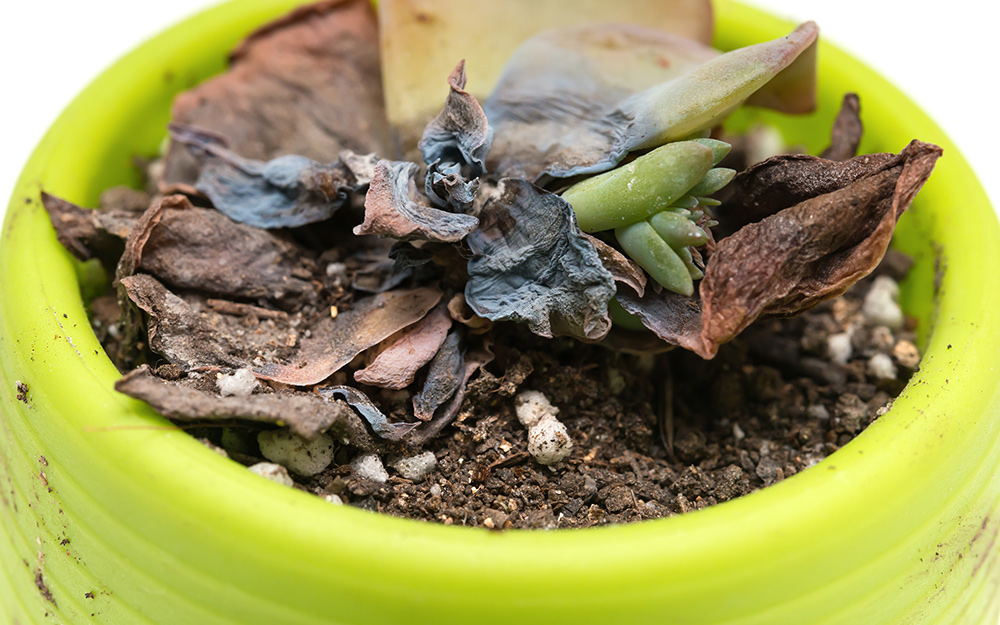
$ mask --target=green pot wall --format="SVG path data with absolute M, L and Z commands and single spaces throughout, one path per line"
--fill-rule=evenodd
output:
M 843 91 L 860 92 L 868 131 L 865 151 L 898 151 L 912 138 L 937 142 L 946 154 L 900 226 L 897 244 L 919 260 L 903 292 L 905 308 L 920 319 L 925 361 L 892 410 L 831 458 L 767 490 L 696 513 L 635 525 L 576 531 L 499 533 L 410 522 L 340 507 L 266 481 L 206 449 L 142 405 L 111 390 L 117 374 L 90 330 L 81 298 L 93 275 L 61 249 L 39 203 L 40 187 L 88 206 L 108 185 L 135 182 L 130 157 L 157 152 L 172 95 L 221 69 L 226 51 L 255 26 L 293 6 L 294 0 L 242 0 L 208 11 L 149 42 L 105 73 L 64 112 L 30 160 L 14 193 L 0 243 L 0 622 L 13 625 L 70 623 L 247 625 L 357 623 L 527 623 L 826 624 L 995 624 L 1000 607 L 1000 570 L 995 543 L 1000 523 L 1000 390 L 1000 233 L 992 209 L 968 166 L 941 131 L 895 89 L 844 53 L 826 44 L 820 50 L 821 110 L 811 119 L 779 121 L 788 139 L 821 149 Z M 718 3 L 720 47 L 746 45 L 786 33 L 790 25 L 729 1 Z M 29 387 L 23 402 L 17 398 L 17 380 Z

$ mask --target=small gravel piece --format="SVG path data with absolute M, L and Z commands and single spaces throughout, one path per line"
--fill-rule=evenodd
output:
M 876 278 L 865 298 L 862 308 L 862 313 L 867 322 L 873 325 L 882 325 L 894 330 L 900 329 L 904 321 L 903 313 L 898 303 L 899 291 L 899 286 L 892 278 L 883 275 Z
M 261 462 L 248 467 L 250 471 L 267 479 L 282 485 L 290 487 L 295 484 L 286 468 L 278 464 L 267 462 Z
M 912 342 L 905 340 L 901 340 L 893 347 L 893 356 L 900 365 L 909 369 L 916 369 L 920 361 L 920 354 L 918 349 Z
M 334 446 L 332 438 L 326 434 L 320 434 L 313 440 L 307 440 L 287 430 L 270 430 L 260 432 L 257 437 L 261 453 L 267 459 L 284 466 L 294 473 L 305 476 L 311 476 L 320 472 L 330 464 L 333 458 Z
M 897 378 L 897 373 L 896 368 L 889 356 L 883 353 L 877 353 L 870 358 L 868 362 L 868 371 L 875 377 L 882 380 L 893 380 Z
M 231 374 L 217 374 L 216 381 L 216 385 L 223 397 L 232 396 L 243 397 L 251 395 L 258 386 L 258 382 L 256 378 L 249 369 L 239 369 Z
M 827 347 L 828 356 L 833 363 L 843 366 L 849 361 L 853 353 L 852 340 L 849 333 L 838 333 L 832 335 L 828 338 Z
M 437 460 L 433 452 L 427 451 L 414 456 L 401 458 L 390 464 L 401 476 L 414 482 L 419 482 L 423 480 L 425 476 L 436 468 Z
M 369 453 L 364 453 L 357 456 L 351 461 L 350 466 L 356 477 L 379 483 L 385 483 L 388 479 L 388 474 L 379 456 Z
M 554 417 L 560 410 L 551 404 L 546 396 L 539 391 L 527 390 L 518 394 L 515 399 L 515 410 L 519 421 L 526 427 L 530 428 L 539 422 L 543 417 L 548 416 Z
M 528 428 L 528 451 L 540 464 L 551 465 L 559 462 L 568 456 L 572 449 L 572 443 L 565 425 L 556 418 L 559 409 L 551 404 L 543 393 L 529 390 L 518 394 L 515 399 L 515 408 L 519 421 Z
M 344 503 L 342 499 L 339 495 L 335 494 L 327 494 L 323 496 L 323 499 L 329 503 L 336 505 L 343 505 Z

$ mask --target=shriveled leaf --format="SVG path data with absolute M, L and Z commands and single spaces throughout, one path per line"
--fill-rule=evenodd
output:
M 378 249 L 362 251 L 351 256 L 348 260 L 359 265 L 355 271 L 351 286 L 354 290 L 369 293 L 381 293 L 398 287 L 411 277 L 413 272 L 410 267 L 397 267 L 395 262 L 389 254 L 391 248 L 385 253 Z
M 431 361 L 424 385 L 420 392 L 413 399 L 414 416 L 423 421 L 427 421 L 431 419 L 438 407 L 448 401 L 463 383 L 465 366 L 461 332 L 452 330 Z
M 640 296 L 626 290 L 621 291 L 616 298 L 624 310 L 638 317 L 645 327 L 650 330 L 663 341 L 671 345 L 679 346 L 699 354 L 704 358 L 711 358 L 709 354 L 703 350 L 701 337 L 702 323 L 701 305 L 697 293 L 693 296 L 687 296 L 664 289 L 659 293 L 652 289 L 647 289 L 644 295 Z
M 477 177 L 468 181 L 461 173 L 461 166 L 457 164 L 442 165 L 436 161 L 429 166 L 425 181 L 425 192 L 432 204 L 445 209 L 449 208 L 460 213 L 469 213 L 480 187 L 480 181 Z
M 214 207 L 235 221 L 260 228 L 291 228 L 329 219 L 344 203 L 350 193 L 359 185 L 350 167 L 339 161 L 325 164 L 297 155 L 281 155 L 267 162 L 243 157 L 227 149 L 209 134 L 187 127 L 171 125 L 173 141 L 186 145 L 200 164 L 200 173 L 193 186 L 210 199 Z
M 442 242 L 455 242 L 461 240 L 477 227 L 479 220 L 474 216 L 444 211 L 418 203 L 414 178 L 419 168 L 414 163 L 403 161 L 380 161 L 375 167 L 375 176 L 371 182 L 365 201 L 365 221 L 354 229 L 356 235 L 376 234 L 404 240 L 417 239 Z
M 438 435 L 448 425 L 453 421 L 458 414 L 464 400 L 469 380 L 480 369 L 494 360 L 494 354 L 489 349 L 478 348 L 469 351 L 464 357 L 464 369 L 461 383 L 455 393 L 449 401 L 437 410 L 433 419 L 416 430 L 409 438 L 410 443 L 418 446 L 424 444 Z
M 282 425 L 306 439 L 311 439 L 320 433 L 328 431 L 336 437 L 348 440 L 351 445 L 366 449 L 375 447 L 371 437 L 357 415 L 343 402 L 329 400 L 313 394 L 282 391 L 244 396 L 223 396 L 201 390 L 183 381 L 168 381 L 156 377 L 147 365 L 142 365 L 114 383 L 117 391 L 146 403 L 163 416 L 176 421 L 193 422 L 236 420 Z
M 625 22 L 654 27 L 709 45 L 713 32 L 712 8 L 709 0 L 623 0 L 616 2 L 601 0 L 578 0 L 570 7 L 557 0 L 496 2 L 489 0 L 382 0 L 378 4 L 383 73 L 386 89 L 387 110 L 404 152 L 414 147 L 428 121 L 440 110 L 441 94 L 439 79 L 451 70 L 457 59 L 464 58 L 469 69 L 469 91 L 481 101 L 491 92 L 509 57 L 524 40 L 546 29 L 610 22 Z
M 488 125 L 486 116 L 479 102 L 463 88 L 466 84 L 465 61 L 461 60 L 448 77 L 449 92 L 445 106 L 441 113 L 428 124 L 418 145 L 425 163 L 429 165 L 439 162 L 446 164 L 465 164 L 471 168 L 472 176 L 477 177 L 485 173 L 485 159 L 489 152 L 492 139 L 492 132 Z
M 466 302 L 479 316 L 494 320 L 511 320 L 527 324 L 533 333 L 547 337 L 566 335 L 587 341 L 597 341 L 606 334 L 610 326 L 607 304 L 615 292 L 613 276 L 604 267 L 594 246 L 579 230 L 570 205 L 557 196 L 540 190 L 524 180 L 507 179 L 501 181 L 496 193 L 485 205 L 481 214 L 482 226 L 467 237 L 467 242 L 474 254 L 468 264 L 469 278 L 465 290 Z
M 296 386 L 306 386 L 319 383 L 351 361 L 357 355 L 423 318 L 440 300 L 442 293 L 435 288 L 426 287 L 412 290 L 393 290 L 357 301 L 351 310 L 337 314 L 336 318 L 326 315 L 310 327 L 310 336 L 302 339 L 300 348 L 289 364 L 271 361 L 253 369 L 258 377 Z
M 429 362 L 439 350 L 444 342 L 452 323 L 445 308 L 439 306 L 421 320 L 387 340 L 391 343 L 366 367 L 355 372 L 354 379 L 363 384 L 391 389 L 402 389 L 412 383 L 417 370 Z
M 584 234 L 596 250 L 603 265 L 611 274 L 616 282 L 624 283 L 634 290 L 640 298 L 644 294 L 647 280 L 645 274 L 639 265 L 610 245 L 599 239 L 590 235 Z
M 860 118 L 860 102 L 857 94 L 849 93 L 844 96 L 841 107 L 834 122 L 831 133 L 831 144 L 821 153 L 821 157 L 829 160 L 840 161 L 848 160 L 856 155 L 863 135 L 863 125 Z
M 104 211 L 83 208 L 61 198 L 42 192 L 41 197 L 42 203 L 56 232 L 57 240 L 75 257 L 80 260 L 87 260 L 93 257 L 99 258 L 106 267 L 113 267 L 121 252 L 122 243 L 141 214 L 133 211 Z
M 161 198 L 146 210 L 132 228 L 125 242 L 125 249 L 119 261 L 116 271 L 116 281 L 120 282 L 122 278 L 130 276 L 136 272 L 140 265 L 144 248 L 154 229 L 160 222 L 166 209 L 171 208 L 183 210 L 190 207 L 190 203 L 186 197 L 181 195 L 172 195 Z
M 448 301 L 447 308 L 449 314 L 453 320 L 466 326 L 472 335 L 488 333 L 493 328 L 493 321 L 476 315 L 468 305 L 466 301 L 463 293 L 457 293 Z
M 629 152 L 656 147 L 714 126 L 780 74 L 815 43 L 818 31 L 814 23 L 807 21 L 786 37 L 715 56 L 715 52 L 649 29 L 617 25 L 553 31 L 535 37 L 517 50 L 484 107 L 496 135 L 490 157 L 490 170 L 534 179 L 544 174 L 558 178 L 605 171 L 617 165 Z M 761 98 L 764 103 L 781 102 L 779 93 L 800 100 L 815 87 L 809 74 L 796 65 L 795 79 L 773 91 L 774 98 Z M 629 46 L 608 48 L 605 43 L 610 35 L 625 38 Z M 802 64 L 810 65 L 811 51 Z M 801 101 L 792 108 L 803 108 Z
M 250 159 L 266 161 L 285 154 L 297 154 L 323 163 L 345 149 L 360 153 L 388 153 L 390 146 L 384 109 L 378 50 L 378 26 L 369 0 L 326 0 L 297 10 L 253 33 L 231 56 L 230 70 L 176 97 L 172 109 L 172 121 L 221 133 L 232 151 Z M 164 182 L 195 184 L 199 169 L 187 147 L 174 141 L 167 152 Z
M 805 310 L 844 291 L 875 268 L 887 249 L 895 224 L 926 180 L 942 150 L 938 146 L 914 141 L 898 155 L 868 174 L 840 189 L 805 200 L 763 220 L 746 226 L 733 235 L 720 241 L 708 264 L 700 289 L 703 309 L 702 349 L 698 353 L 714 355 L 719 345 L 731 339 L 761 315 L 791 315 Z
M 319 395 L 325 397 L 341 397 L 365 419 L 377 435 L 386 440 L 400 440 L 420 424 L 418 423 L 391 423 L 386 417 L 370 399 L 367 395 L 357 389 L 345 386 L 334 386 L 316 389 Z

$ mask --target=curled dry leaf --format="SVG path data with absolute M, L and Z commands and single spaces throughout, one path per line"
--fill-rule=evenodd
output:
M 475 255 L 468 262 L 469 279 L 465 288 L 466 301 L 476 314 L 494 321 L 511 320 L 526 323 L 534 334 L 547 337 L 566 335 L 587 341 L 597 341 L 611 328 L 607 305 L 615 291 L 613 277 L 604 267 L 592 243 L 579 231 L 571 206 L 558 196 L 540 190 L 525 180 L 505 179 L 481 211 L 481 227 L 467 237 L 467 243 Z
M 215 136 L 173 123 L 170 128 L 173 141 L 188 146 L 200 164 L 200 173 L 194 185 L 195 189 L 209 198 L 214 207 L 235 221 L 260 228 L 291 228 L 329 219 L 345 202 L 349 193 L 359 186 L 352 169 L 342 162 L 324 164 L 299 155 L 283 155 L 267 161 L 244 158 L 225 148 Z
M 156 377 L 146 364 L 128 373 L 115 383 L 115 389 L 119 392 L 147 403 L 163 416 L 177 421 L 190 422 L 237 420 L 284 425 L 300 436 L 310 440 L 320 433 L 328 431 L 337 438 L 349 441 L 351 445 L 366 449 L 374 448 L 372 438 L 359 418 L 344 402 L 334 401 L 312 394 L 281 391 L 269 393 L 225 397 L 198 389 L 182 381 L 168 381 Z
M 370 399 L 366 394 L 354 388 L 345 386 L 333 386 L 315 389 L 319 395 L 325 397 L 333 397 L 340 396 L 364 418 L 372 428 L 374 432 L 382 438 L 388 440 L 400 440 L 420 424 L 418 423 L 391 423 L 386 417 Z
M 429 362 L 440 349 L 446 338 L 452 323 L 444 307 L 438 306 L 424 318 L 386 340 L 387 345 L 368 366 L 355 372 L 354 379 L 359 383 L 396 390 L 404 388 L 412 383 L 417 370 Z
M 461 173 L 461 166 L 457 164 L 442 165 L 436 161 L 429 166 L 425 182 L 425 193 L 434 205 L 444 208 L 449 208 L 460 213 L 468 213 L 471 209 L 481 184 L 479 179 L 466 180 Z
M 300 9 L 256 31 L 231 55 L 229 71 L 177 96 L 172 107 L 172 121 L 186 125 L 211 129 L 224 137 L 230 150 L 246 158 L 266 161 L 285 154 L 297 154 L 321 162 L 346 149 L 361 153 L 372 152 L 387 154 L 390 146 L 384 108 L 378 49 L 378 26 L 369 0 L 327 0 Z M 200 170 L 188 147 L 175 141 L 168 149 L 163 182 L 194 184 Z
M 460 410 L 465 397 L 469 381 L 474 373 L 494 360 L 494 354 L 487 348 L 478 348 L 469 351 L 464 358 L 464 369 L 461 382 L 452 398 L 444 405 L 437 410 L 433 419 L 413 432 L 408 441 L 417 447 L 436 437 L 447 425 L 453 422 Z
M 413 399 L 414 416 L 423 421 L 427 421 L 431 419 L 438 408 L 454 395 L 463 382 L 465 365 L 464 360 L 464 352 L 462 344 L 462 334 L 458 331 L 451 331 L 431 361 L 423 388 Z
M 446 164 L 464 164 L 469 166 L 475 178 L 485 173 L 485 160 L 490 150 L 492 135 L 486 116 L 479 102 L 463 88 L 466 84 L 465 61 L 461 60 L 448 77 L 449 92 L 445 106 L 441 113 L 428 124 L 418 145 L 425 163 L 430 165 L 433 172 L 436 163 Z
M 853 157 L 857 154 L 863 134 L 863 125 L 860 118 L 860 102 L 857 94 L 847 93 L 843 98 L 841 107 L 833 124 L 831 134 L 831 144 L 819 155 L 823 158 L 835 161 L 844 161 Z
M 310 336 L 302 339 L 300 347 L 290 363 L 269 362 L 253 369 L 258 377 L 295 386 L 308 386 L 321 382 L 347 364 L 357 355 L 423 318 L 441 300 L 442 292 L 432 286 L 409 290 L 393 290 L 357 301 L 351 310 L 339 313 L 334 319 L 329 315 L 321 315 L 319 320 L 310 327 Z
M 640 297 L 644 294 L 647 280 L 646 275 L 640 266 L 615 248 L 596 237 L 584 233 L 584 235 L 595 248 L 604 267 L 610 272 L 616 282 L 624 283 L 634 290 Z
M 447 308 L 449 314 L 453 320 L 464 325 L 471 334 L 484 334 L 493 328 L 493 321 L 476 315 L 468 305 L 463 293 L 457 293 L 448 301 Z
M 57 240 L 79 260 L 87 260 L 93 257 L 100 258 L 105 265 L 113 267 L 121 251 L 121 240 L 127 237 L 127 233 L 138 219 L 139 214 L 132 211 L 101 211 L 82 208 L 61 198 L 42 192 L 41 197 L 42 203 L 56 232 Z M 120 232 L 124 224 L 124 233 Z
M 796 101 L 784 108 L 809 110 L 814 103 L 808 96 L 814 91 L 814 58 L 812 52 L 818 33 L 815 23 L 806 22 L 785 37 L 719 55 L 713 49 L 649 28 L 612 24 L 548 31 L 529 40 L 513 54 L 496 88 L 484 105 L 495 136 L 489 167 L 501 174 L 536 179 L 543 175 L 560 178 L 605 171 L 617 165 L 629 152 L 657 147 L 715 125 L 755 94 L 761 104 L 781 106 L 786 96 Z M 785 69 L 792 69 L 792 78 L 781 77 Z M 769 92 L 766 86 L 772 80 L 780 81 Z M 622 45 L 607 46 L 607 40 L 621 41 Z
M 375 168 L 375 174 L 365 199 L 365 218 L 363 223 L 353 229 L 356 235 L 375 234 L 406 240 L 415 239 L 440 242 L 454 242 L 462 240 L 480 223 L 475 216 L 449 212 L 420 204 L 414 180 L 418 170 L 417 164 L 405 161 L 380 161 Z

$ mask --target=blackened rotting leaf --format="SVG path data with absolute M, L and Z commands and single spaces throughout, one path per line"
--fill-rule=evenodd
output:
M 695 296 L 687 296 L 664 289 L 659 292 L 653 289 L 647 289 L 644 295 L 640 296 L 628 290 L 623 290 L 618 293 L 616 299 L 626 311 L 637 316 L 645 326 L 664 342 L 693 351 L 706 358 L 711 357 L 703 352 L 701 339 L 702 323 L 701 305 L 696 291 Z
M 437 288 L 425 287 L 411 290 L 393 290 L 357 301 L 351 310 L 337 313 L 336 317 L 324 315 L 309 327 L 310 335 L 302 339 L 299 350 L 288 364 L 269 362 L 253 369 L 258 377 L 295 386 L 308 386 L 321 382 L 347 364 L 359 354 L 423 318 L 441 300 L 442 294 Z
M 897 221 L 928 177 L 941 153 L 940 147 L 915 141 L 887 162 L 873 154 L 872 162 L 884 162 L 868 174 L 842 188 L 801 202 L 761 221 L 747 226 L 719 243 L 707 266 L 700 288 L 703 311 L 701 356 L 712 357 L 720 344 L 731 339 L 761 315 L 793 315 L 838 295 L 874 269 L 885 253 Z
M 414 416 L 423 421 L 427 421 L 431 419 L 438 408 L 452 397 L 463 383 L 464 379 L 465 364 L 462 335 L 460 331 L 451 331 L 431 361 L 422 390 L 413 399 Z
M 145 402 L 164 417 L 181 422 L 205 422 L 225 420 L 236 420 L 283 425 L 304 438 L 311 439 L 320 433 L 329 431 L 335 438 L 346 439 L 353 445 L 365 449 L 372 449 L 374 444 L 370 435 L 358 416 L 343 402 L 330 400 L 314 394 L 285 391 L 225 397 L 196 388 L 184 381 L 168 381 L 156 377 L 147 365 L 143 365 L 129 373 L 115 383 L 116 391 Z
M 615 248 L 596 237 L 584 233 L 584 235 L 594 246 L 604 266 L 611 274 L 616 282 L 624 283 L 634 290 L 639 297 L 643 296 L 647 281 L 646 275 L 640 266 Z
M 362 224 L 353 229 L 356 235 L 374 234 L 392 237 L 401 240 L 421 240 L 443 242 L 457 242 L 464 238 L 479 225 L 479 221 L 475 216 L 441 210 L 419 203 L 414 178 L 419 170 L 416 164 L 404 161 L 380 161 L 377 165 L 365 201 L 365 218 Z
M 833 124 L 831 134 L 831 144 L 819 155 L 823 158 L 835 161 L 844 161 L 856 156 L 863 134 L 863 125 L 860 118 L 860 104 L 858 94 L 848 93 L 843 98 L 841 107 Z
M 213 135 L 191 128 L 172 124 L 170 128 L 173 141 L 187 145 L 202 166 L 194 187 L 211 200 L 214 207 L 235 221 L 260 228 L 292 228 L 328 219 L 343 205 L 349 193 L 359 185 L 350 167 L 339 161 L 325 165 L 300 155 L 283 155 L 266 162 L 240 156 L 224 147 Z
M 428 165 L 438 162 L 445 164 L 464 164 L 469 166 L 473 177 L 478 177 L 484 174 L 486 170 L 485 161 L 491 145 L 493 135 L 482 107 L 476 99 L 464 89 L 466 84 L 465 61 L 461 60 L 449 76 L 447 81 L 450 89 L 444 108 L 440 114 L 428 124 L 418 145 L 424 160 Z
M 297 154 L 321 162 L 344 151 L 388 153 L 390 145 L 384 107 L 378 48 L 378 28 L 371 2 L 367 0 L 327 0 L 297 10 L 253 33 L 231 56 L 230 70 L 176 97 L 172 109 L 172 120 L 181 124 L 210 129 L 222 135 L 232 151 L 250 159 L 266 161 L 285 154 Z M 167 152 L 164 184 L 195 183 L 200 169 L 186 146 L 174 141 Z
M 604 266 L 594 246 L 579 230 L 571 206 L 556 195 L 542 191 L 525 180 L 505 179 L 482 209 L 480 227 L 466 238 L 474 255 L 468 264 L 469 278 L 465 290 L 466 301 L 478 315 L 495 321 L 508 320 L 526 323 L 533 333 L 546 337 L 566 335 L 586 341 L 598 341 L 610 328 L 608 302 L 615 294 L 614 277 Z
M 756 222 L 805 200 L 837 190 L 894 165 L 900 157 L 889 152 L 862 155 L 840 162 L 802 154 L 789 154 L 774 156 L 751 166 L 737 174 L 729 186 L 731 196 L 714 211 L 724 232 L 733 232 L 748 224 Z
M 452 322 L 444 305 L 440 305 L 421 320 L 386 340 L 387 345 L 368 366 L 355 372 L 354 379 L 363 384 L 396 390 L 404 388 L 411 384 L 417 371 L 431 360 L 439 351 L 447 336 Z
M 480 187 L 480 180 L 476 178 L 467 181 L 461 174 L 461 166 L 456 163 L 441 165 L 436 161 L 429 166 L 425 180 L 425 192 L 432 204 L 439 207 L 456 211 L 460 213 L 469 213 Z
M 333 386 L 329 387 L 318 388 L 317 392 L 320 396 L 331 397 L 341 396 L 351 406 L 368 422 L 374 432 L 382 438 L 388 440 L 400 440 L 420 424 L 418 423 L 390 423 L 387 418 L 371 400 L 368 396 L 359 390 L 346 386 Z

